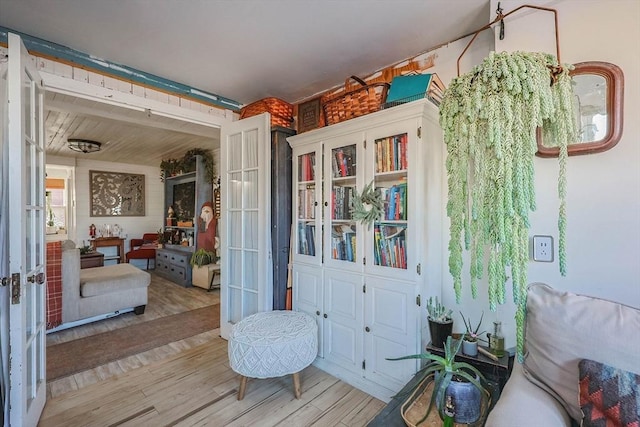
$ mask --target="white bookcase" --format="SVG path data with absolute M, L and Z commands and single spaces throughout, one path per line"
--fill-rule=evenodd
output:
M 442 191 L 443 145 L 437 107 L 427 100 L 419 100 L 355 119 L 287 138 L 293 150 L 293 234 L 292 239 L 293 309 L 314 315 L 319 325 L 319 355 L 315 365 L 386 402 L 408 381 L 418 368 L 418 360 L 390 361 L 386 359 L 422 352 L 427 343 L 424 296 L 440 291 L 442 276 L 442 215 L 444 199 Z M 372 181 L 385 201 L 385 213 L 370 225 L 355 221 L 350 212 L 350 202 Z

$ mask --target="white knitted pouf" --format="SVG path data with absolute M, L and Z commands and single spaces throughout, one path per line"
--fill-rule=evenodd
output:
M 304 313 L 289 311 L 272 311 L 256 313 L 241 320 L 233 326 L 229 336 L 228 349 L 229 360 L 232 370 L 242 375 L 238 400 L 243 398 L 247 377 L 254 378 L 270 378 L 293 374 L 295 395 L 299 399 L 299 372 L 311 364 L 317 356 L 318 329 L 314 318 Z

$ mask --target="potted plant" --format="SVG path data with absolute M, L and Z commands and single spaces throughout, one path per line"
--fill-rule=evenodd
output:
M 443 348 L 448 336 L 451 336 L 453 324 L 452 314 L 452 310 L 446 309 L 444 305 L 439 302 L 437 297 L 430 297 L 427 305 L 428 319 L 432 345 L 439 348 Z
M 195 148 L 186 152 L 182 159 L 182 163 L 184 167 L 184 172 L 190 172 L 196 170 L 196 156 L 198 155 L 202 157 L 205 169 L 206 177 L 207 181 L 213 183 L 215 179 L 215 166 L 212 151 L 199 148 Z
M 462 318 L 465 325 L 466 331 L 463 335 L 462 340 L 462 350 L 465 355 L 472 356 L 477 356 L 478 350 L 478 340 L 481 340 L 480 336 L 487 331 L 478 332 L 481 326 L 483 318 L 484 313 L 483 311 L 481 317 L 475 329 L 472 327 L 471 318 L 469 317 L 468 319 L 460 312 Z
M 164 231 L 161 229 L 159 229 L 157 233 L 157 242 L 158 248 L 162 248 L 163 246 L 167 241 Z
M 208 265 L 216 262 L 217 258 L 214 252 L 208 251 L 204 248 L 200 248 L 193 253 L 190 260 L 190 264 L 192 268 L 192 284 L 202 288 L 209 289 L 213 276 L 214 271 L 208 267 Z
M 420 359 L 430 361 L 416 374 L 417 380 L 413 393 L 402 406 L 402 416 L 409 425 L 418 425 L 428 418 L 435 404 L 442 420 L 444 417 L 445 403 L 449 395 L 453 404 L 454 422 L 468 424 L 475 423 L 487 411 L 489 400 L 489 393 L 485 387 L 486 381 L 482 374 L 473 366 L 465 362 L 459 362 L 454 359 L 462 344 L 463 340 L 455 340 L 448 335 L 444 348 L 444 357 L 427 352 L 388 360 Z M 409 413 L 414 402 L 428 399 L 429 403 L 426 412 L 417 416 L 413 413 Z M 424 407 L 419 404 L 414 407 Z M 429 386 L 433 383 L 433 387 Z
M 162 182 L 169 177 L 175 176 L 183 172 L 183 161 L 180 159 L 175 159 L 171 158 L 169 159 L 163 159 L 160 165 L 161 173 L 160 178 Z
M 570 72 L 573 66 L 559 63 L 557 58 L 544 52 L 521 52 L 492 53 L 470 72 L 452 79 L 444 93 L 439 112 L 447 152 L 446 167 L 448 187 L 447 215 L 450 219 L 449 248 L 449 266 L 457 303 L 461 301 L 462 277 L 464 252 L 468 251 L 470 258 L 470 283 L 472 297 L 476 299 L 479 280 L 486 278 L 490 310 L 496 311 L 498 304 L 505 303 L 507 282 L 512 281 L 513 300 L 516 305 L 516 332 L 518 361 L 524 362 L 524 332 L 528 276 L 530 211 L 535 210 L 535 178 L 536 130 L 542 126 L 543 139 L 559 149 L 558 197 L 559 201 L 558 230 L 558 264 L 562 277 L 566 274 L 566 245 L 567 209 L 566 205 L 568 144 L 577 140 L 576 133 L 573 90 Z M 497 199 L 502 203 L 486 203 Z M 494 179 L 497 172 L 502 179 Z

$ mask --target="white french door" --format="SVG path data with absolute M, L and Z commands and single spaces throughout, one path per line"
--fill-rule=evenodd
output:
M 9 407 L 7 425 L 36 426 L 46 400 L 45 342 L 45 199 L 44 188 L 45 162 L 43 112 L 44 91 L 42 81 L 19 36 L 8 33 L 8 71 L 6 81 L 8 104 L 6 143 L 8 149 L 3 151 L 2 161 L 3 175 L 8 181 L 7 193 L 8 199 L 2 202 L 8 209 L 8 214 L 2 220 L 9 239 L 2 249 L 2 268 L 8 266 L 2 279 L 7 285 L 2 288 L 3 299 L 8 306 L 9 363 L 2 367 L 9 370 L 8 399 Z M 6 330 L 3 326 L 1 338 L 6 339 Z
M 221 131 L 221 193 L 222 197 L 221 228 L 221 247 L 224 248 L 221 258 L 221 299 L 220 322 L 221 336 L 227 340 L 232 325 L 253 313 L 272 310 L 273 298 L 271 243 L 270 232 L 271 170 L 270 115 L 266 113 L 224 125 Z

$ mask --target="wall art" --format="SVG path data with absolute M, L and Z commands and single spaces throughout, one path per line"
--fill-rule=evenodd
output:
M 122 216 L 145 216 L 145 175 L 102 171 L 89 171 L 90 177 L 90 191 L 91 195 L 90 204 L 90 216 L 95 217 Z

